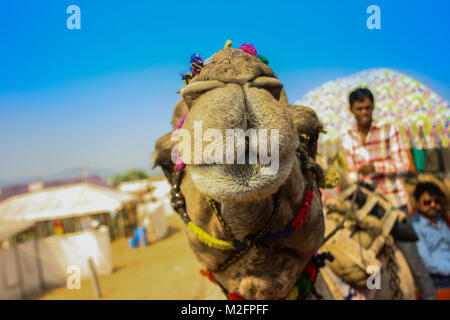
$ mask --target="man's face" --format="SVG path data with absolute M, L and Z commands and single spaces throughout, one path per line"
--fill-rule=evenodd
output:
M 363 101 L 354 101 L 352 107 L 351 105 L 350 110 L 353 114 L 358 124 L 358 126 L 362 127 L 366 127 L 370 126 L 372 120 L 373 106 L 373 105 L 369 98 L 365 96 Z
M 429 218 L 434 218 L 439 212 L 441 210 L 442 200 L 439 196 L 435 195 L 431 195 L 427 192 L 424 192 L 420 197 L 417 206 L 418 211 L 423 215 Z

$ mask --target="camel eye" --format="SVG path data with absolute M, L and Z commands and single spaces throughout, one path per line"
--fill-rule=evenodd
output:
M 250 87 L 255 87 L 267 90 L 276 100 L 279 100 L 281 95 L 281 91 L 283 87 L 283 84 L 278 79 L 269 77 L 258 77 L 250 83 Z
M 202 95 L 207 92 L 211 90 L 225 86 L 223 82 L 216 80 L 212 80 L 208 81 L 201 81 L 195 82 L 181 89 L 180 92 L 188 107 L 190 109 L 194 101 Z

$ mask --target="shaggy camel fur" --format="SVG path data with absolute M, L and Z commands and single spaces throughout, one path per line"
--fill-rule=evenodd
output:
M 299 146 L 314 159 L 317 149 L 317 139 L 323 127 L 312 109 L 288 104 L 282 83 L 278 80 L 271 68 L 252 56 L 238 49 L 226 48 L 216 53 L 197 76 L 193 78 L 187 87 L 180 90 L 183 99 L 176 104 L 172 123 L 174 127 L 183 115 L 188 112 L 183 125 L 194 137 L 194 121 L 202 121 L 204 131 L 211 128 L 218 129 L 225 133 L 225 129 L 279 129 L 279 169 L 277 175 L 262 175 L 260 171 L 262 164 L 189 164 L 185 166 L 181 189 L 186 201 L 187 213 L 195 223 L 214 237 L 232 242 L 233 236 L 219 222 L 207 200 L 208 196 L 219 203 L 224 219 L 237 239 L 242 240 L 246 235 L 256 232 L 266 225 L 274 209 L 274 192 L 281 191 L 277 218 L 270 231 L 272 233 L 282 230 L 296 215 L 302 200 L 306 185 L 304 168 L 296 155 L 296 150 Z M 287 296 L 310 258 L 320 248 L 324 234 L 324 223 L 320 191 L 314 180 L 314 198 L 308 218 L 301 228 L 292 237 L 275 240 L 265 240 L 260 248 L 253 248 L 223 271 L 214 273 L 217 280 L 230 291 L 248 299 L 281 299 Z M 199 241 L 196 236 L 188 232 L 190 246 L 201 264 L 214 272 L 222 262 L 232 255 L 231 251 L 212 248 Z M 172 141 L 170 132 L 157 141 L 153 161 L 155 166 L 160 165 L 166 175 L 170 176 L 174 169 L 174 164 L 171 160 L 171 152 L 177 141 Z M 311 138 L 301 144 L 299 136 L 302 132 Z M 203 142 L 205 147 L 213 142 Z

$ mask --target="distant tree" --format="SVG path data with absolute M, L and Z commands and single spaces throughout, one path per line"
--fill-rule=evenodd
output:
M 142 170 L 138 169 L 132 169 L 127 172 L 128 173 L 122 174 L 118 174 L 114 175 L 111 182 L 114 187 L 116 187 L 122 182 L 131 181 L 135 180 L 148 179 L 148 175 Z

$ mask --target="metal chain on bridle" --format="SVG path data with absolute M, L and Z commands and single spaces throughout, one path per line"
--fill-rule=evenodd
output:
M 184 171 L 180 170 L 175 170 L 170 177 L 172 187 L 171 190 L 171 204 L 173 208 L 186 224 L 190 220 L 186 210 L 186 206 L 185 199 L 181 192 L 180 187 Z
M 395 251 L 393 242 L 392 238 L 388 237 L 385 244 L 384 250 L 387 260 L 387 264 L 386 268 L 389 274 L 389 284 L 391 291 L 391 295 L 393 300 L 403 300 L 403 293 L 400 287 L 400 280 L 398 276 L 398 266 L 396 262 L 395 255 Z

